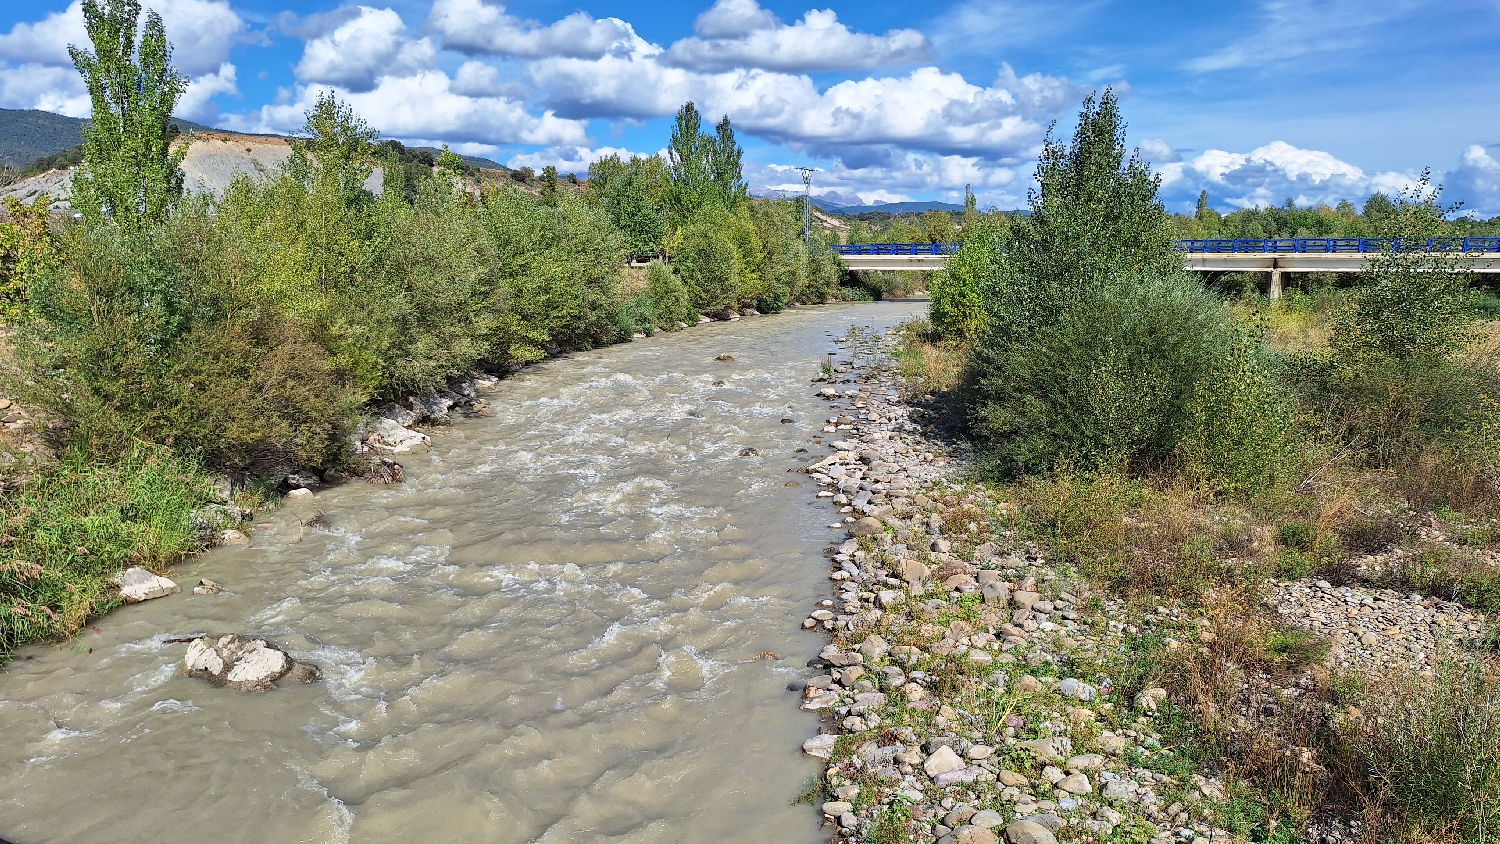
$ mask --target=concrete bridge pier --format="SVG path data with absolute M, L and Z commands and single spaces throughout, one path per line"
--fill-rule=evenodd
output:
M 1282 271 L 1273 259 L 1272 267 L 1269 272 L 1270 277 L 1268 291 L 1268 297 L 1272 300 L 1276 300 L 1280 298 L 1282 294 Z

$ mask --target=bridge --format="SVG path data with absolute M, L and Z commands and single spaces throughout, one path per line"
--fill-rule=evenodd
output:
M 1206 272 L 1263 272 L 1270 275 L 1269 296 L 1277 299 L 1281 293 L 1283 272 L 1358 272 L 1366 269 L 1372 256 L 1392 252 L 1414 252 L 1449 255 L 1457 272 L 1500 273 L 1500 237 L 1411 239 L 1357 238 L 1216 239 L 1180 240 L 1175 243 L 1187 270 Z M 929 270 L 942 268 L 962 243 L 929 243 L 925 244 L 837 244 L 832 247 L 851 270 Z

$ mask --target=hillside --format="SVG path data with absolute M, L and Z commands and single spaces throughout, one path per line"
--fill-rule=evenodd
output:
M 0 109 L 0 166 L 20 169 L 41 157 L 64 151 L 80 144 L 85 120 L 39 110 Z M 207 126 L 178 118 L 173 121 L 182 129 L 197 132 L 219 131 Z

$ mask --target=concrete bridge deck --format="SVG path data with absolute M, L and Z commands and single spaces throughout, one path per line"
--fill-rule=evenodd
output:
M 1451 257 L 1455 272 L 1500 273 L 1500 237 L 1415 239 L 1411 240 L 1366 238 L 1316 238 L 1181 240 L 1176 245 L 1186 270 L 1204 272 L 1263 272 L 1269 274 L 1269 295 L 1275 299 L 1281 294 L 1283 272 L 1360 272 L 1367 268 L 1371 257 L 1393 251 L 1438 254 Z M 851 270 L 939 270 L 961 247 L 962 243 L 929 243 L 925 244 L 837 244 L 832 247 Z

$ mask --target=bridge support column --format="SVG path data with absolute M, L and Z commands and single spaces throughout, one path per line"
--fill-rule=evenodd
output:
M 1270 277 L 1268 295 L 1271 300 L 1276 300 L 1280 298 L 1282 294 L 1282 280 L 1281 276 L 1282 272 L 1279 268 L 1272 268 L 1270 271 Z

